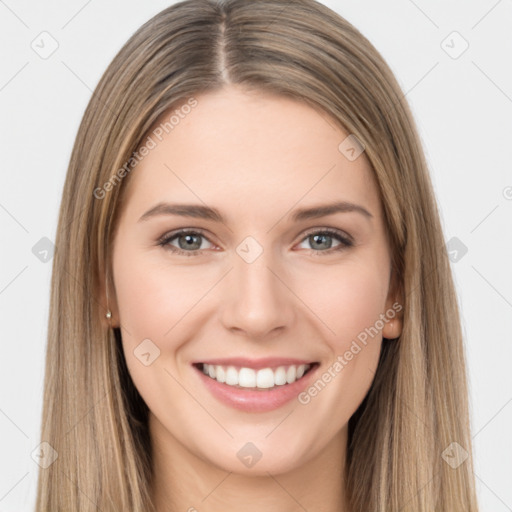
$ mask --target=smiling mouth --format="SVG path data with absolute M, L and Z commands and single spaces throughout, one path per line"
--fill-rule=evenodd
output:
M 269 367 L 257 369 L 245 367 L 218 365 L 202 363 L 196 363 L 193 366 L 210 378 L 218 382 L 234 388 L 252 390 L 270 390 L 292 384 L 301 379 L 313 369 L 317 367 L 320 363 L 314 362 L 313 363 L 297 365 L 296 364 L 284 365 L 273 368 Z

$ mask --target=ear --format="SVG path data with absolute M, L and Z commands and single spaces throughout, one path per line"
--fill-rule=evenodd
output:
M 402 286 L 397 276 L 396 272 L 392 269 L 388 296 L 386 302 L 386 308 L 385 313 L 387 320 L 382 331 L 383 338 L 390 339 L 394 339 L 399 337 L 403 328 L 403 319 L 404 303 Z
M 108 282 L 108 275 L 112 273 L 111 271 L 107 274 L 105 273 L 105 269 L 102 268 L 99 273 L 98 282 L 100 319 L 106 329 L 111 328 L 119 327 L 120 324 L 116 295 L 113 282 Z M 110 319 L 106 316 L 108 311 L 110 311 L 111 315 Z M 108 295 L 107 292 L 107 286 L 108 288 Z

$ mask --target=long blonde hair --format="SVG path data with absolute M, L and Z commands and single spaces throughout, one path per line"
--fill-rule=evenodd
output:
M 188 0 L 172 5 L 144 24 L 125 44 L 102 77 L 85 112 L 71 156 L 62 197 L 53 265 L 41 439 L 51 445 L 59 457 L 39 474 L 36 511 L 154 511 L 151 494 L 151 448 L 147 424 L 148 409 L 131 381 L 122 353 L 120 330 L 105 327 L 105 299 L 100 287 L 111 274 L 111 244 L 129 172 L 121 180 L 119 171 L 129 160 L 162 113 L 199 95 L 231 83 L 279 93 L 322 109 L 345 130 L 363 142 L 378 185 L 393 256 L 394 279 L 403 299 L 403 331 L 397 340 L 384 340 L 378 368 L 371 389 L 349 423 L 346 483 L 351 512 L 446 512 L 477 511 L 472 462 L 465 361 L 457 300 L 433 191 L 414 120 L 395 77 L 377 50 L 352 24 L 314 0 Z M 442 454 L 455 448 L 469 455 L 457 468 L 444 461 Z M 106 289 L 115 292 L 110 277 Z

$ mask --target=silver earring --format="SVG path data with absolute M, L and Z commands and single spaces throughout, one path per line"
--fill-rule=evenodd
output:
M 106 316 L 107 319 L 111 319 L 112 315 L 111 311 L 109 310 L 108 310 L 105 316 Z

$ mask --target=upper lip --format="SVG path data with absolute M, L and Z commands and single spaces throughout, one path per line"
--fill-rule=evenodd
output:
M 257 369 L 268 368 L 268 367 L 272 368 L 281 366 L 298 365 L 314 364 L 315 361 L 284 357 L 274 358 L 276 357 L 270 357 L 258 359 L 254 359 L 239 357 L 235 358 L 218 358 L 199 361 L 193 364 L 197 365 L 202 364 L 225 366 L 243 367 Z

